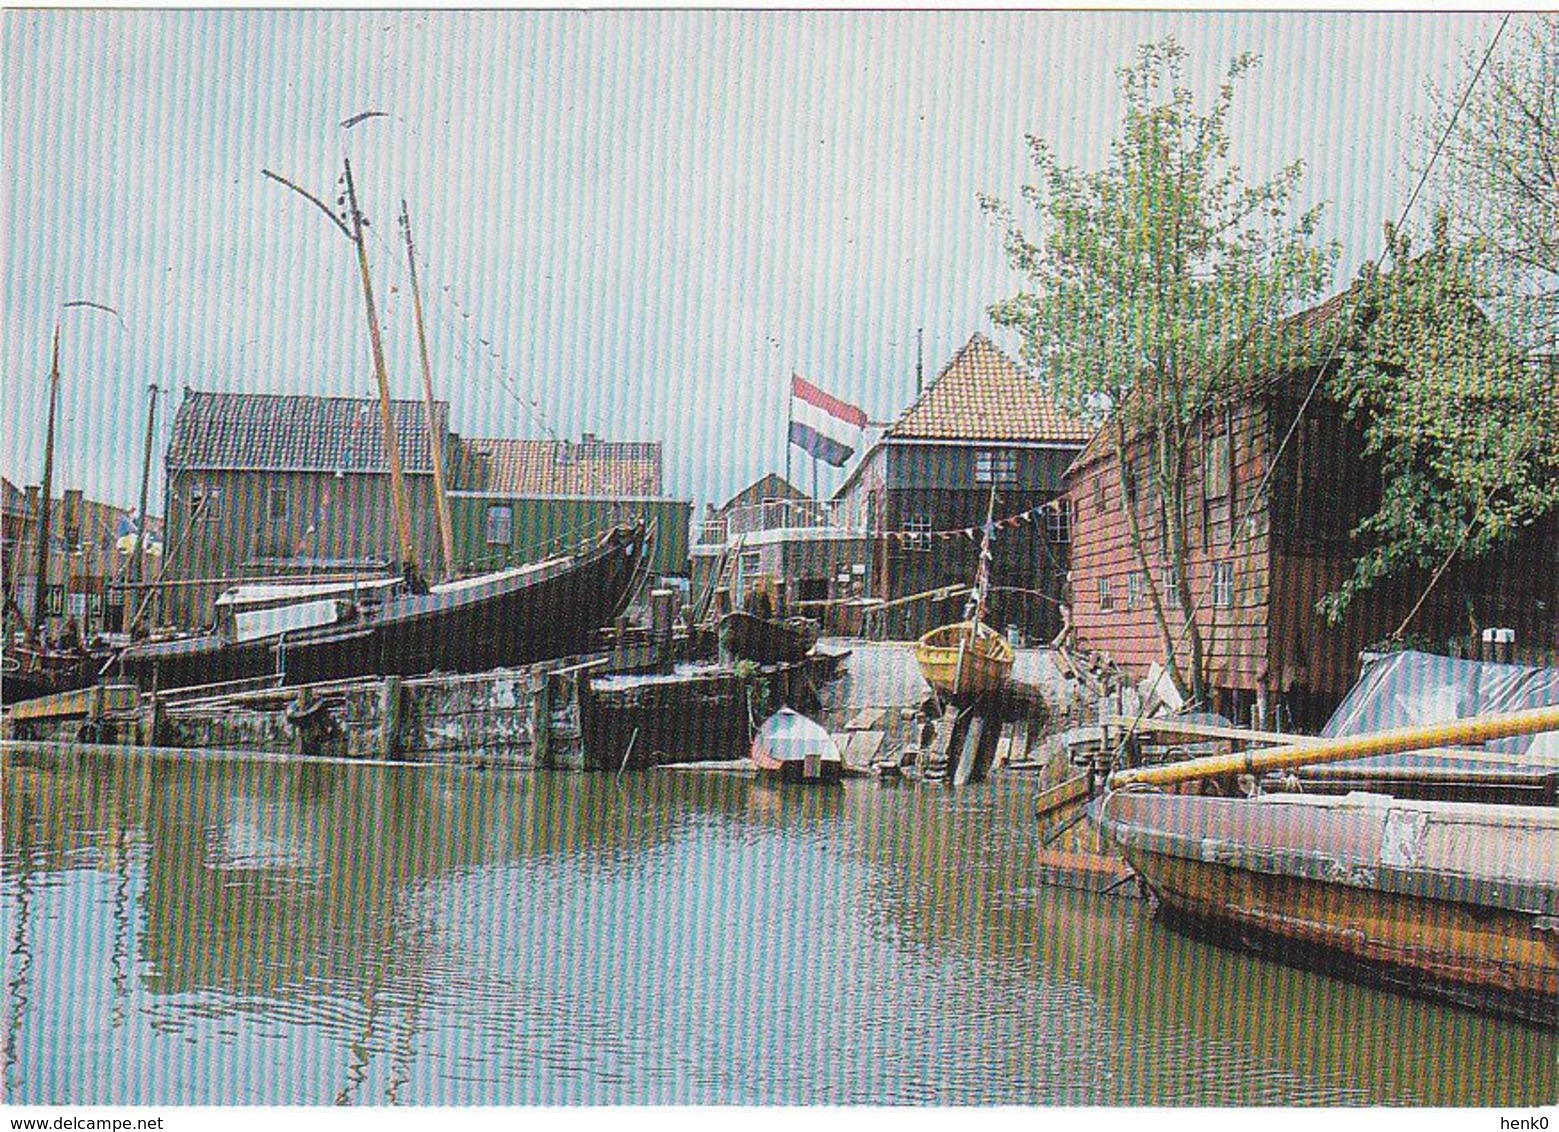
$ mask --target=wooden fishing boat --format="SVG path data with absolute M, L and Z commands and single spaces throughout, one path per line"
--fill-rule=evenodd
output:
M 915 646 L 916 659 L 927 682 L 941 696 L 948 699 L 969 699 L 992 693 L 1003 685 L 1014 663 L 1014 650 L 1008 641 L 988 625 L 976 620 L 939 627 L 922 636 Z
M 817 723 L 786 706 L 773 715 L 761 726 L 752 744 L 751 758 L 761 772 L 792 782 L 838 782 L 842 774 L 843 760 L 837 745 L 830 734 Z
M 334 593 L 249 612 L 235 612 L 210 633 L 169 641 L 136 643 L 119 655 L 119 671 L 144 686 L 166 689 L 275 675 L 289 685 L 376 675 L 419 675 L 432 672 L 471 673 L 591 651 L 596 632 L 622 612 L 643 572 L 646 538 L 643 523 L 613 529 L 584 550 L 493 573 L 432 586 L 426 593 L 365 589 L 355 601 Z
M 1288 961 L 1549 1025 L 1559 1018 L 1559 808 L 1408 800 L 1363 792 L 1331 797 L 1276 793 L 1252 799 L 1197 796 L 1124 788 L 1102 797 L 1094 815 L 1160 902 L 1162 914 Z
M 797 617 L 783 619 L 765 618 L 743 611 L 734 611 L 724 616 L 719 623 L 718 635 L 720 651 L 729 660 L 746 660 L 762 665 L 786 664 L 800 662 L 817 643 L 820 631 L 818 622 L 809 618 Z
M 99 670 L 110 662 L 113 654 L 105 650 L 90 651 L 83 649 L 66 650 L 30 648 L 22 644 L 7 647 L 0 663 L 0 705 L 8 705 L 57 693 L 88 687 L 96 682 Z

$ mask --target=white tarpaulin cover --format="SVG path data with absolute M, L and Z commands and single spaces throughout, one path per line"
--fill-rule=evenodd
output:
M 1559 704 L 1559 669 L 1464 660 L 1412 651 L 1385 655 L 1367 666 L 1358 682 L 1322 729 L 1322 737 L 1342 737 L 1395 728 L 1433 724 L 1481 715 L 1500 714 Z M 1518 736 L 1485 744 L 1485 750 L 1509 755 L 1517 760 L 1559 764 L 1559 731 L 1532 736 Z

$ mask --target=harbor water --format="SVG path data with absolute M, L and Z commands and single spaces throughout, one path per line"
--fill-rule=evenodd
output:
M 860 780 L 825 789 L 774 785 L 739 775 L 659 770 L 614 776 L 13 748 L 4 755 L 4 1096 L 13 1104 L 590 1104 L 1531 1105 L 1555 1100 L 1559 1038 L 1552 1032 L 1297 970 L 1169 931 L 1138 900 L 1060 891 L 1035 884 L 1031 785 L 1013 776 L 969 789 Z

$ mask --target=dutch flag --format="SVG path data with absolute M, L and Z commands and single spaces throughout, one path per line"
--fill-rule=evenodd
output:
M 824 392 L 796 375 L 792 379 L 789 441 L 814 457 L 834 467 L 842 467 L 854 452 L 860 431 L 868 423 L 864 411 Z

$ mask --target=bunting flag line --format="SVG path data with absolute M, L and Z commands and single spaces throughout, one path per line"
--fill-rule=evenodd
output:
M 899 542 L 919 542 L 934 539 L 942 541 L 962 537 L 978 543 L 983 529 L 982 525 L 962 528 L 932 531 L 903 530 L 880 532 L 881 536 Z M 1036 520 L 1040 514 L 1051 507 L 1053 503 L 1047 503 L 990 523 L 992 533 L 997 530 L 1009 530 Z

